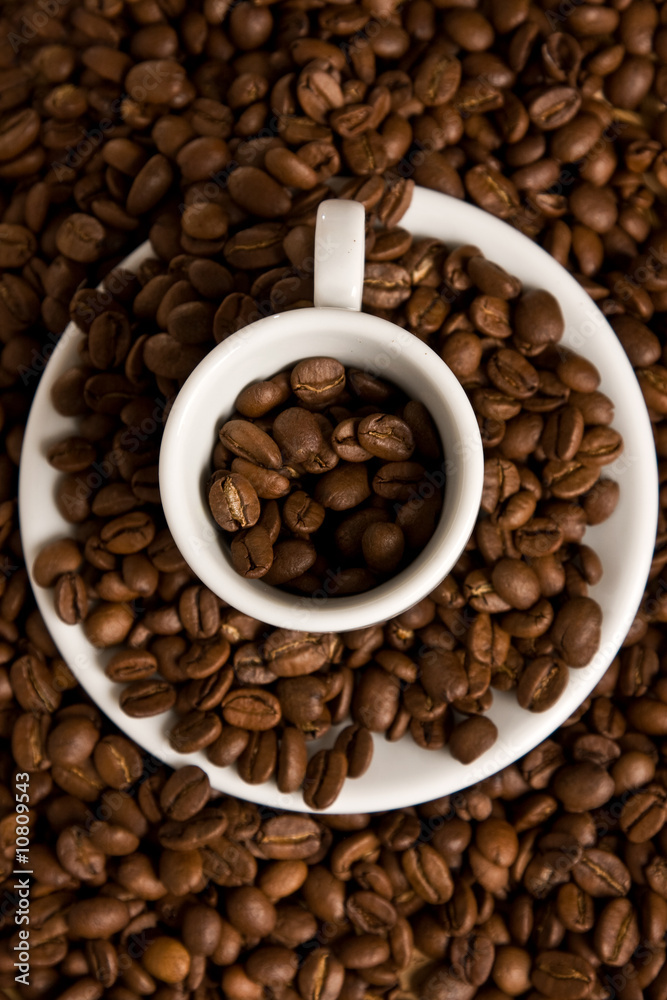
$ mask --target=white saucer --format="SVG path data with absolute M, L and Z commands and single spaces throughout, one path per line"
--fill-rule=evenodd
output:
M 614 427 L 624 436 L 624 454 L 604 474 L 620 482 L 620 502 L 610 520 L 587 530 L 585 540 L 600 556 L 605 571 L 602 580 L 591 592 L 604 610 L 600 651 L 586 668 L 570 671 L 568 687 L 554 708 L 537 715 L 521 709 L 513 693 L 495 693 L 490 715 L 500 731 L 496 744 L 469 767 L 455 761 L 448 752 L 420 750 L 409 736 L 394 744 L 376 736 L 373 764 L 362 778 L 348 781 L 330 813 L 352 813 L 393 809 L 425 801 L 463 789 L 511 763 L 540 743 L 576 710 L 605 672 L 625 637 L 642 598 L 654 546 L 658 506 L 658 481 L 653 437 L 643 398 L 629 361 L 610 326 L 574 278 L 542 249 L 504 222 L 463 201 L 421 188 L 415 188 L 412 205 L 399 224 L 415 235 L 437 237 L 451 246 L 472 243 L 528 286 L 546 288 L 558 298 L 567 324 L 562 342 L 594 363 L 601 374 L 601 390 L 615 402 Z M 82 627 L 65 625 L 54 613 L 52 591 L 38 587 L 30 574 L 36 555 L 45 542 L 72 534 L 72 526 L 63 520 L 54 501 L 59 473 L 48 464 L 45 455 L 51 443 L 77 430 L 76 419 L 57 415 L 51 403 L 51 387 L 60 375 L 78 362 L 79 331 L 70 324 L 61 338 L 42 377 L 31 410 L 23 445 L 19 490 L 20 518 L 25 559 L 40 610 L 59 650 L 86 691 L 119 728 L 149 752 L 174 767 L 198 763 L 209 775 L 213 788 L 275 808 L 307 811 L 300 793 L 281 794 L 273 782 L 251 786 L 242 781 L 233 767 L 224 769 L 211 765 L 203 752 L 181 755 L 172 750 L 165 735 L 176 720 L 173 714 L 143 719 L 129 718 L 119 707 L 120 686 L 107 679 L 102 668 L 109 654 L 94 648 L 85 638 Z M 122 266 L 133 271 L 153 252 L 146 242 L 125 259 Z M 322 739 L 325 746 L 333 744 L 331 732 Z

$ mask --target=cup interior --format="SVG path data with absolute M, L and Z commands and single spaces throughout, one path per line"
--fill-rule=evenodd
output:
M 483 452 L 477 421 L 463 389 L 445 363 L 426 345 L 401 328 L 371 315 L 330 308 L 308 308 L 264 318 L 230 337 L 207 355 L 183 386 L 168 418 L 160 453 L 160 489 L 167 522 L 183 557 L 207 587 L 238 609 L 268 623 L 298 630 L 329 631 L 348 630 L 373 624 L 401 613 L 427 595 L 452 568 L 471 534 L 478 512 L 483 480 Z M 439 523 L 431 540 L 404 570 L 366 593 L 336 598 L 334 577 L 329 587 L 312 597 L 291 594 L 261 581 L 242 578 L 233 567 L 227 542 L 214 523 L 205 500 L 204 485 L 210 475 L 211 453 L 218 427 L 231 415 L 238 392 L 250 383 L 270 377 L 302 359 L 321 355 L 335 357 L 347 367 L 355 367 L 391 381 L 428 407 L 440 435 L 445 457 L 443 465 L 444 501 Z

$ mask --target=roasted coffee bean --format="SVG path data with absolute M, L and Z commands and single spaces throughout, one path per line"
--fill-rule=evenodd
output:
M 625 804 L 621 817 L 622 828 L 630 842 L 644 842 L 657 834 L 662 827 L 666 817 L 665 809 L 666 805 L 665 797 L 658 786 L 649 784 Z
M 270 569 L 273 562 L 273 550 L 268 532 L 259 525 L 255 526 L 235 537 L 231 544 L 231 552 L 233 565 L 239 574 L 248 578 L 262 578 Z
M 558 551 L 563 541 L 563 532 L 557 523 L 550 518 L 533 518 L 515 533 L 515 541 L 517 548 L 523 556 L 538 558 L 552 554 Z
M 575 458 L 581 446 L 584 435 L 584 417 L 580 410 L 572 406 L 565 406 L 557 412 L 551 415 L 547 421 L 541 439 L 541 443 L 547 457 L 554 460 L 569 461 Z
M 560 340 L 564 330 L 564 322 L 558 302 L 550 293 L 540 289 L 534 289 L 525 292 L 518 298 L 514 312 L 515 338 L 517 345 L 528 353 L 532 353 Z
M 259 499 L 266 500 L 275 500 L 287 495 L 291 488 L 291 482 L 289 478 L 276 471 L 264 468 L 239 457 L 233 459 L 230 470 L 245 477 L 253 487 Z
M 262 857 L 275 860 L 299 860 L 313 856 L 319 850 L 322 834 L 318 823 L 306 816 L 282 815 L 268 820 L 263 823 L 255 838 Z
M 576 667 L 585 666 L 596 653 L 600 643 L 601 609 L 593 599 L 586 597 L 578 597 L 566 602 L 556 616 L 550 634 L 555 645 L 568 665 Z
M 567 685 L 567 671 L 564 663 L 557 658 L 545 657 L 538 657 L 526 668 L 522 674 L 517 687 L 517 698 L 521 706 L 532 711 L 543 711 L 551 707 L 559 698 Z
M 529 398 L 537 389 L 539 384 L 538 374 L 533 365 L 518 353 L 508 349 L 504 348 L 494 353 L 487 366 L 487 373 L 492 382 L 499 390 L 512 398 L 519 399 Z
M 222 724 L 218 716 L 210 712 L 194 710 L 182 716 L 169 732 L 170 745 L 179 752 L 185 753 L 197 751 L 211 745 L 219 736 L 222 730 Z
M 125 315 L 108 311 L 96 317 L 90 327 L 88 337 L 88 350 L 92 364 L 97 368 L 103 370 L 115 367 L 123 363 L 131 345 L 132 338 L 129 321 Z
M 110 553 L 125 555 L 138 552 L 150 545 L 155 535 L 155 526 L 150 516 L 142 510 L 128 513 L 105 524 L 100 533 L 100 539 Z
M 4 223 L 0 227 L 0 265 L 3 269 L 21 267 L 32 257 L 36 250 L 36 240 L 30 230 L 20 225 Z
M 255 418 L 263 416 L 275 407 L 289 399 L 289 391 L 286 378 L 284 381 L 278 376 L 271 380 L 251 384 L 240 393 L 236 401 L 236 409 L 246 417 Z
M 210 788 L 208 777 L 197 766 L 189 766 L 181 769 L 173 774 L 167 781 L 160 792 L 160 806 L 166 816 L 170 819 L 180 821 L 187 820 L 201 809 L 205 804 L 209 796 Z
M 436 703 L 451 702 L 466 695 L 468 690 L 468 679 L 461 659 L 451 652 L 446 650 L 428 649 L 421 657 L 419 663 L 421 670 L 421 682 L 425 690 Z
M 594 981 L 594 970 L 585 958 L 564 952 L 548 951 L 538 955 L 534 965 L 531 980 L 532 984 L 547 996 L 560 995 L 576 1000 L 586 997 L 590 994 Z
M 345 967 L 328 948 L 318 948 L 310 953 L 300 968 L 298 974 L 298 984 L 300 995 L 306 1000 L 334 1000 L 339 995 L 342 988 L 345 976 Z
M 461 762 L 467 764 L 472 762 L 488 750 L 496 740 L 498 732 L 494 723 L 484 715 L 476 715 L 455 726 L 450 739 L 449 744 L 452 755 Z
M 278 744 L 275 728 L 261 731 L 256 730 L 251 732 L 247 743 L 238 759 L 237 768 L 240 777 L 249 784 L 260 784 L 268 781 L 276 769 Z
M 182 593 L 179 600 L 179 615 L 188 635 L 194 639 L 200 639 L 213 638 L 217 632 L 220 624 L 219 605 L 218 600 L 213 593 L 202 586 L 193 586 L 185 589 Z
M 103 737 L 95 746 L 93 755 L 95 765 L 100 776 L 109 787 L 120 790 L 130 787 L 143 773 L 143 760 L 137 747 L 123 736 L 113 734 Z
M 465 182 L 468 192 L 474 201 L 482 208 L 503 219 L 509 218 L 519 207 L 519 196 L 514 184 L 499 171 L 491 167 L 480 164 L 469 170 L 465 177 Z
M 385 732 L 392 724 L 399 706 L 400 690 L 399 681 L 377 666 L 371 665 L 365 670 L 355 691 L 352 707 L 353 719 L 373 732 Z
M 414 83 L 415 94 L 427 107 L 443 105 L 450 101 L 457 89 L 461 78 L 461 65 L 458 60 L 445 54 L 438 54 L 434 53 L 425 57 L 418 65 Z
M 373 478 L 373 490 L 380 496 L 388 500 L 404 502 L 413 499 L 415 495 L 420 499 L 417 491 L 420 483 L 426 477 L 426 469 L 418 462 L 391 462 L 381 466 Z
M 224 720 L 236 727 L 253 731 L 263 731 L 274 727 L 279 723 L 281 716 L 281 708 L 277 698 L 267 691 L 261 688 L 246 687 L 229 693 L 223 698 L 222 709 Z
M 208 483 L 207 496 L 210 509 L 216 521 L 224 530 L 234 532 L 255 525 L 260 515 L 260 506 L 256 491 L 250 481 L 242 474 L 223 471 L 217 471 Z
M 481 295 L 474 300 L 470 307 L 470 318 L 477 330 L 481 333 L 497 339 L 507 339 L 512 332 L 509 320 L 509 306 L 505 300 L 488 295 Z M 451 333 L 443 345 L 442 356 L 460 380 L 469 377 L 477 370 L 482 354 L 482 345 L 478 338 L 474 335 L 465 331 Z
M 14 718 L 11 733 L 11 748 L 18 767 L 25 768 L 29 773 L 48 769 L 50 765 L 46 750 L 46 740 L 50 722 L 49 716 L 43 713 L 27 712 Z
M 317 186 L 318 176 L 315 170 L 306 163 L 296 154 L 283 147 L 268 148 L 264 161 L 264 165 L 270 174 L 287 187 L 295 187 L 301 190 L 309 190 Z M 332 116 L 336 113 L 332 111 Z
M 312 673 L 322 667 L 329 661 L 330 654 L 321 634 L 279 629 L 271 633 L 262 646 L 262 657 L 278 677 L 292 677 Z
M 556 905 L 558 917 L 568 930 L 584 932 L 592 928 L 595 914 L 593 900 L 591 896 L 572 882 L 559 887 Z
M 191 956 L 185 946 L 179 941 L 173 938 L 165 936 L 158 936 L 151 941 L 142 957 L 142 964 L 145 970 L 160 981 L 168 984 L 182 982 L 186 977 L 191 967 Z
M 244 935 L 251 936 L 265 937 L 271 934 L 275 926 L 277 917 L 275 906 L 259 888 L 253 887 L 244 887 L 229 891 L 226 895 L 225 902 L 227 917 L 234 927 Z
M 337 737 L 334 749 L 341 751 L 345 754 L 348 763 L 347 776 L 351 778 L 359 777 L 366 773 L 371 764 L 374 746 L 372 736 L 369 730 L 362 726 L 354 725 L 343 729 Z
M 250 211 L 264 218 L 272 219 L 286 215 L 291 207 L 291 200 L 287 191 L 276 180 L 263 170 L 252 166 L 243 166 L 231 173 L 229 181 L 229 191 L 233 199 L 240 207 Z
M 83 717 L 65 719 L 50 731 L 47 741 L 47 750 L 52 763 L 65 766 L 79 764 L 90 757 L 99 738 L 99 729 L 92 721 Z
M 57 710 L 61 702 L 62 693 L 55 686 L 52 672 L 44 661 L 37 655 L 29 653 L 15 660 L 10 669 L 9 678 L 13 695 L 24 710 L 41 713 L 52 713 Z
M 623 444 L 621 437 L 613 428 L 605 427 L 593 427 L 584 433 L 577 452 L 577 457 L 582 461 L 594 466 L 601 466 L 613 462 L 622 454 Z
M 81 567 L 82 559 L 79 547 L 72 541 L 67 538 L 51 543 L 42 548 L 33 565 L 33 572 L 34 578 L 38 585 L 46 587 L 52 586 L 63 573 L 75 573 Z
M 72 473 L 81 472 L 94 462 L 96 455 L 94 446 L 83 438 L 71 437 L 59 442 L 50 448 L 47 456 L 50 463 L 60 471 Z
M 264 577 L 266 583 L 279 586 L 291 582 L 307 573 L 315 563 L 317 557 L 317 553 L 314 545 L 305 539 L 297 539 L 281 541 L 274 547 L 272 565 Z
M 131 683 L 124 689 L 120 697 L 120 705 L 129 716 L 140 718 L 160 714 L 173 706 L 176 700 L 176 692 L 173 686 L 168 682 L 159 680 L 139 680 Z
M 473 256 L 468 260 L 467 269 L 468 274 L 477 288 L 485 294 L 504 299 L 513 299 L 517 297 L 522 289 L 519 281 L 508 273 L 499 265 L 488 260 L 482 256 Z
M 330 697 L 327 684 L 319 675 L 305 677 L 285 678 L 278 681 L 277 691 L 285 718 L 296 725 L 304 731 L 308 731 L 312 723 L 316 723 L 323 715 L 325 701 Z
M 660 347 L 658 339 L 645 323 L 633 316 L 622 314 L 611 318 L 611 324 L 634 367 L 647 367 L 658 362 L 660 358 Z
M 129 605 L 125 603 L 115 602 L 101 602 L 86 617 L 84 623 L 84 631 L 89 641 L 96 647 L 103 648 L 117 645 L 125 640 L 134 624 L 134 615 Z
M 373 414 L 362 419 L 357 429 L 357 437 L 362 447 L 376 457 L 390 461 L 407 461 L 411 456 L 414 449 L 414 443 L 411 431 L 407 423 L 399 418 L 384 414 Z
M 401 866 L 409 883 L 420 898 L 432 904 L 440 904 L 445 903 L 451 898 L 453 891 L 453 884 L 448 867 L 442 856 L 434 848 L 427 844 L 421 844 L 410 848 L 401 855 Z
M 597 956 L 609 966 L 620 966 L 625 965 L 639 943 L 640 935 L 637 917 L 631 902 L 626 899 L 616 899 L 609 902 L 601 913 L 595 928 L 594 946 Z
M 301 730 L 295 727 L 286 727 L 281 736 L 276 776 L 276 780 L 279 790 L 286 793 L 294 792 L 300 788 L 306 776 L 307 762 L 307 748 L 305 736 Z
M 271 431 L 276 443 L 280 449 L 286 465 L 302 463 L 314 457 L 322 446 L 322 433 L 314 415 L 299 407 L 290 407 L 280 411 L 274 419 Z
M 300 362 L 291 370 L 290 381 L 293 393 L 307 406 L 319 407 L 331 404 L 345 388 L 346 376 L 344 367 L 336 359 L 326 358 L 314 358 Z
M 309 807 L 318 810 L 328 808 L 336 799 L 341 789 L 348 771 L 348 763 L 346 755 L 339 750 L 320 750 L 312 757 L 308 764 L 304 781 L 304 800 Z
M 596 801 L 606 801 L 613 790 L 613 781 L 610 776 L 602 766 L 593 762 L 588 761 L 566 766 L 559 771 L 554 781 L 554 793 L 565 804 L 567 809 L 572 812 L 580 812 L 589 806 L 584 804 L 585 799 L 592 809 Z
M 68 925 L 70 933 L 77 938 L 90 939 L 103 939 L 109 937 L 125 927 L 130 918 L 130 913 L 125 903 L 118 899 L 91 899 L 78 901 L 70 909 L 68 915 Z
M 342 963 L 348 969 L 367 969 L 382 965 L 389 957 L 390 951 L 389 944 L 386 939 L 379 935 L 373 934 L 362 934 L 346 938 L 339 944 L 338 949 Z
M 283 506 L 283 519 L 286 526 L 293 534 L 306 537 L 321 527 L 325 517 L 325 508 L 315 502 L 303 491 L 296 491 L 286 500 Z
M 498 561 L 494 567 L 491 576 L 491 580 L 496 593 L 510 606 L 521 610 L 525 610 L 533 606 L 541 596 L 540 586 L 538 577 L 528 564 L 520 560 L 504 558 Z
M 362 535 L 361 546 L 365 561 L 372 571 L 385 574 L 395 571 L 401 562 L 405 549 L 405 538 L 402 530 L 397 524 L 385 523 L 375 523 L 368 526 Z
M 230 420 L 222 426 L 219 433 L 220 441 L 235 455 L 271 469 L 279 469 L 282 461 L 279 449 L 275 442 L 263 431 L 258 427 L 245 421 L 237 420 Z
M 227 818 L 225 814 L 213 808 L 202 810 L 185 822 L 173 821 L 167 821 L 161 825 L 159 837 L 161 844 L 166 848 L 179 853 L 192 851 L 216 839 L 224 833 L 227 825 Z
M 371 490 L 368 480 L 368 473 L 365 465 L 340 463 L 336 468 L 324 474 L 318 481 L 315 487 L 314 494 L 315 500 L 326 508 L 335 511 L 350 510 L 369 498 L 371 494 Z
M 15 112 L 6 118 L 0 131 L 0 157 L 3 161 L 13 159 L 29 147 L 38 134 L 40 125 L 40 117 L 35 110 L 26 108 Z
M 97 218 L 83 213 L 74 213 L 60 226 L 56 238 L 56 244 L 59 251 L 63 256 L 79 263 L 87 264 L 95 262 L 102 256 L 104 243 L 107 236 L 107 231 Z
M 596 468 L 585 464 L 576 458 L 571 461 L 549 461 L 543 471 L 543 480 L 553 495 L 559 499 L 570 500 L 577 498 L 593 488 L 597 481 L 599 473 Z

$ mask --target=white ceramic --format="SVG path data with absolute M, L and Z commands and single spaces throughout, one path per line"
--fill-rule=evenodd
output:
M 625 438 L 624 455 L 604 472 L 620 481 L 620 504 L 609 521 L 588 530 L 584 539 L 598 551 L 605 569 L 602 581 L 590 591 L 604 610 L 600 652 L 586 668 L 571 671 L 567 689 L 553 709 L 538 715 L 520 709 L 513 694 L 495 693 L 490 716 L 500 729 L 496 745 L 470 766 L 461 765 L 447 752 L 422 751 L 408 738 L 392 744 L 376 737 L 373 763 L 364 777 L 347 783 L 330 812 L 361 812 L 399 808 L 460 790 L 491 774 L 527 753 L 572 714 L 600 679 L 624 639 L 640 601 L 649 568 L 656 528 L 658 483 L 652 434 L 639 386 L 615 334 L 578 283 L 545 252 L 514 229 L 469 204 L 416 187 L 412 204 L 400 224 L 414 234 L 439 238 L 452 246 L 472 242 L 529 286 L 545 287 L 558 297 L 567 323 L 563 343 L 590 359 L 601 371 L 601 389 L 616 402 L 615 425 Z M 143 747 L 172 766 L 195 763 L 207 771 L 215 789 L 269 806 L 304 811 L 300 794 L 281 795 L 273 782 L 249 787 L 233 770 L 212 767 L 203 753 L 180 755 L 171 750 L 166 735 L 174 718 L 131 719 L 123 714 L 118 703 L 119 687 L 106 678 L 102 669 L 107 656 L 89 645 L 81 628 L 63 625 L 53 611 L 52 592 L 38 587 L 32 582 L 41 611 L 59 649 L 86 690 L 116 724 Z M 51 442 L 76 431 L 76 421 L 56 415 L 50 401 L 50 389 L 59 375 L 76 363 L 80 334 L 71 326 L 63 335 L 40 382 L 26 430 L 20 480 L 20 511 L 24 551 L 29 572 L 42 544 L 73 531 L 60 516 L 53 499 L 58 473 L 47 464 L 45 454 Z M 133 270 L 152 252 L 146 243 L 129 256 L 124 265 Z M 326 735 L 325 744 L 329 746 L 334 734 Z
M 483 450 L 477 420 L 465 393 L 453 373 L 432 350 L 407 331 L 374 316 L 359 312 L 363 278 L 364 210 L 360 204 L 341 200 L 322 203 L 316 229 L 314 291 L 320 307 L 295 310 L 263 318 L 224 340 L 205 357 L 183 385 L 169 414 L 160 449 L 160 494 L 167 522 L 178 548 L 193 571 L 209 589 L 241 611 L 275 626 L 317 632 L 349 631 L 385 621 L 405 611 L 431 592 L 455 564 L 470 536 L 478 514 L 483 482 Z M 389 379 L 427 406 L 439 431 L 445 456 L 442 472 L 446 478 L 442 513 L 431 541 L 404 571 L 366 593 L 343 597 L 335 597 L 335 575 L 313 597 L 290 594 L 259 579 L 241 578 L 232 565 L 228 540 L 217 528 L 208 508 L 204 488 L 211 471 L 211 453 L 220 426 L 230 417 L 239 391 L 250 383 L 269 377 L 314 354 L 334 357 L 343 363 Z

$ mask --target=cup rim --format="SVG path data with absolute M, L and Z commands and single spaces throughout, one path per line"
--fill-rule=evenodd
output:
M 166 520 L 178 549 L 201 581 L 212 591 L 244 613 L 275 626 L 303 631 L 337 632 L 366 627 L 397 616 L 424 598 L 441 582 L 460 556 L 473 530 L 478 515 L 483 485 L 483 450 L 478 423 L 464 390 L 445 362 L 432 349 L 409 332 L 381 318 L 369 314 L 325 307 L 309 307 L 262 318 L 220 342 L 200 363 L 181 388 L 167 420 L 160 449 L 159 464 L 160 493 Z M 221 378 L 235 384 L 235 368 L 250 353 L 260 359 L 270 352 L 273 356 L 271 372 L 258 370 L 256 379 L 267 377 L 303 358 L 323 355 L 339 357 L 333 350 L 309 350 L 307 335 L 313 328 L 312 320 L 317 320 L 317 348 L 320 344 L 327 324 L 335 324 L 344 342 L 356 341 L 361 363 L 364 349 L 387 351 L 392 343 L 402 366 L 406 364 L 435 401 L 428 406 L 441 436 L 451 440 L 444 453 L 448 488 L 437 528 L 426 546 L 405 569 L 391 579 L 364 593 L 339 597 L 324 594 L 316 599 L 289 593 L 257 579 L 244 579 L 233 569 L 227 547 L 205 504 L 200 483 L 194 483 L 182 474 L 204 383 Z M 394 361 L 383 374 L 400 385 L 401 377 L 392 368 Z M 209 426 L 212 432 L 224 413 L 212 414 Z M 294 340 L 300 338 L 304 340 L 295 356 Z M 276 330 L 277 324 L 293 331 Z M 282 359 L 275 361 L 275 353 L 282 353 Z

